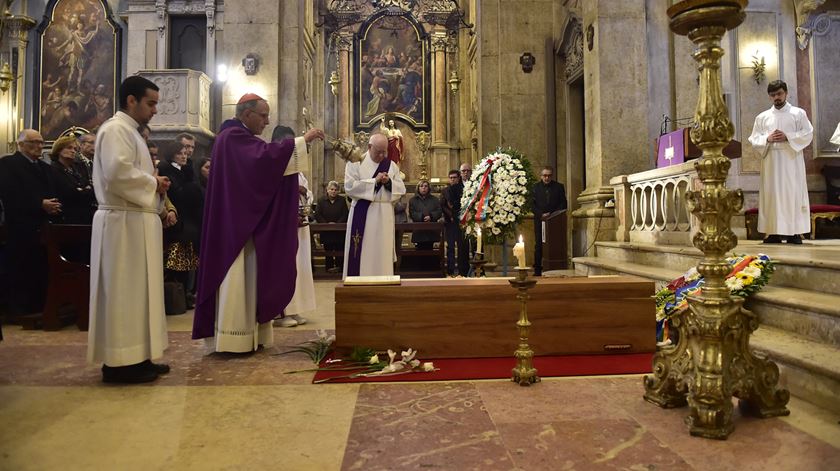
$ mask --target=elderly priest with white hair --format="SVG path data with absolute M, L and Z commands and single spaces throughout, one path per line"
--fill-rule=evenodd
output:
M 395 227 L 393 203 L 406 193 L 405 185 L 400 176 L 400 168 L 388 158 L 388 139 L 382 134 L 375 134 L 370 137 L 367 151 L 362 162 L 347 162 L 345 169 L 345 193 L 353 199 L 348 219 L 350 223 L 346 236 L 343 278 L 350 276 L 380 276 L 393 275 L 393 264 L 396 260 L 394 231 Z

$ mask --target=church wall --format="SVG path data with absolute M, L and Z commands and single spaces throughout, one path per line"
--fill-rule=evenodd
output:
M 556 18 L 552 15 L 556 2 L 551 0 L 527 0 L 515 2 L 493 0 L 481 2 L 479 25 L 480 54 L 479 58 L 480 76 L 479 88 L 481 113 L 479 155 L 483 155 L 501 147 L 511 146 L 524 153 L 536 168 L 554 160 L 546 155 L 546 64 L 554 57 L 547 57 L 545 43 L 558 27 Z M 519 57 L 529 51 L 537 60 L 531 73 L 523 72 Z

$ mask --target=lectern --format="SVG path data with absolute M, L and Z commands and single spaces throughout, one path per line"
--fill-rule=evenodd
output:
M 542 240 L 543 244 L 542 253 L 542 271 L 551 270 L 568 269 L 567 244 L 567 212 L 565 209 L 552 212 L 546 220 L 542 221 Z

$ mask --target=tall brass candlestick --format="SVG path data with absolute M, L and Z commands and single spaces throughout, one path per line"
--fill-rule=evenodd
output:
M 689 298 L 688 311 L 674 319 L 672 325 L 680 333 L 677 344 L 660 350 L 653 358 L 653 376 L 645 376 L 645 400 L 666 408 L 690 405 L 688 421 L 691 435 L 725 440 L 734 428 L 731 418 L 733 394 L 741 400 L 741 408 L 760 417 L 787 415 L 788 391 L 776 389 L 780 370 L 773 362 L 755 356 L 749 349 L 749 336 L 758 326 L 757 316 L 742 307 L 743 299 L 731 297 L 724 281 L 731 268 L 724 257 L 737 244 L 737 238 L 731 229 L 731 215 L 742 208 L 743 195 L 740 189 L 730 191 L 725 184 L 731 162 L 721 151 L 730 141 L 735 132 L 722 96 L 720 59 L 723 54 L 720 41 L 725 32 L 738 26 L 743 20 L 747 0 L 686 0 L 669 7 L 670 27 L 676 34 L 686 35 L 697 47 L 691 56 L 699 63 L 700 88 L 691 139 L 704 152 L 695 165 L 704 188 L 687 193 L 687 206 L 701 221 L 700 231 L 694 238 L 694 244 L 705 254 L 697 269 L 706 279 L 699 296 Z
M 529 332 L 531 324 L 528 319 L 527 312 L 527 300 L 529 299 L 528 290 L 536 286 L 537 280 L 528 278 L 528 269 L 520 266 L 517 270 L 517 277 L 513 280 L 509 280 L 509 283 L 518 290 L 517 298 L 520 302 L 520 313 L 518 322 L 516 323 L 519 334 L 519 345 L 515 352 L 516 366 L 512 371 L 512 382 L 518 382 L 520 386 L 527 386 L 540 381 L 537 371 L 533 366 L 533 359 L 534 353 L 528 343 Z

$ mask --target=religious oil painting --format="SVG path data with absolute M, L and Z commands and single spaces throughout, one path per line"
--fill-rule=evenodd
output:
M 361 27 L 355 50 L 356 70 L 354 88 L 354 116 L 357 130 L 369 129 L 380 124 L 381 119 L 386 115 L 400 118 L 415 128 L 429 128 L 429 73 L 427 37 L 421 26 L 408 15 L 382 15 L 373 17 Z
M 93 132 L 115 112 L 115 95 L 118 85 L 118 71 L 120 28 L 112 19 L 106 0 L 51 0 L 47 6 L 44 21 L 38 29 L 40 62 L 39 75 L 40 86 L 35 92 L 39 110 L 36 120 L 41 133 L 47 141 L 53 141 L 71 127 L 81 127 Z

